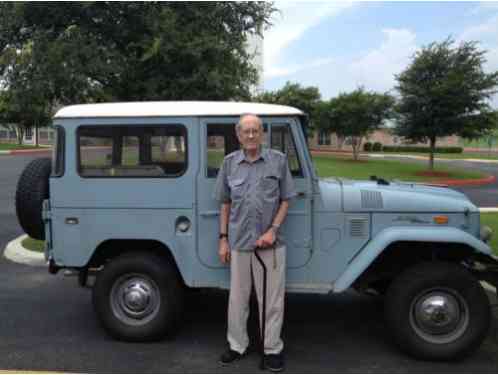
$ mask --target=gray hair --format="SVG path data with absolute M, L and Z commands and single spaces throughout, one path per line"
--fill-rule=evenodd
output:
M 241 129 L 241 124 L 242 120 L 246 117 L 251 116 L 256 118 L 258 123 L 259 124 L 261 129 L 263 128 L 263 123 L 260 117 L 257 115 L 253 113 L 244 113 L 242 114 L 241 114 L 237 123 L 235 127 L 236 128 L 236 132 L 239 133 Z

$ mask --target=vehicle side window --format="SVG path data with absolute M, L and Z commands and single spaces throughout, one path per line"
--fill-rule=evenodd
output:
M 52 168 L 51 177 L 60 177 L 64 175 L 64 164 L 65 142 L 65 133 L 63 127 L 57 126 L 54 131 L 55 135 L 54 145 L 52 152 Z
M 297 153 L 293 136 L 289 124 L 271 124 L 271 148 L 282 152 L 287 155 L 289 168 L 293 177 L 303 177 L 303 174 L 300 162 Z
M 86 126 L 78 128 L 78 146 L 79 150 L 78 169 L 81 176 L 86 177 L 176 177 L 182 175 L 187 168 L 186 129 L 183 125 L 172 124 L 161 126 Z
M 207 125 L 207 167 L 206 176 L 209 178 L 216 178 L 224 157 L 234 151 L 238 150 L 240 147 L 236 134 L 235 124 L 218 124 L 212 123 Z M 263 147 L 267 147 L 268 139 L 267 124 L 263 125 L 264 130 Z

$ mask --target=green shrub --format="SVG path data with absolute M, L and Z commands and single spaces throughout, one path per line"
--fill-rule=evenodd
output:
M 384 152 L 411 152 L 430 153 L 430 148 L 425 146 L 384 146 L 383 149 Z M 464 148 L 460 147 L 436 147 L 435 152 L 438 153 L 462 153 Z
M 383 147 L 381 143 L 379 142 L 375 142 L 372 147 L 372 151 L 377 152 L 382 151 Z
M 372 143 L 370 142 L 365 142 L 363 146 L 363 150 L 368 152 L 372 150 Z

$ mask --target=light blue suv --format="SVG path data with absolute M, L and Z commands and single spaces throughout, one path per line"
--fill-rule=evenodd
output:
M 187 288 L 229 288 L 229 268 L 220 263 L 217 255 L 219 219 L 219 205 L 211 196 L 222 158 L 239 147 L 234 126 L 242 113 L 258 114 L 264 121 L 265 145 L 286 153 L 298 195 L 292 202 L 282 230 L 288 246 L 287 291 L 306 293 L 339 293 L 351 288 L 385 297 L 386 324 L 398 346 L 414 356 L 431 359 L 459 358 L 477 348 L 486 336 L 490 323 L 490 304 L 478 280 L 486 280 L 496 287 L 498 264 L 488 244 L 492 231 L 481 227 L 478 209 L 462 194 L 446 188 L 409 183 L 390 182 L 374 177 L 367 181 L 353 181 L 336 178 L 318 179 L 306 142 L 307 118 L 299 109 L 278 105 L 226 102 L 149 102 L 78 105 L 61 108 L 53 120 L 57 135 L 52 159 L 37 159 L 27 166 L 18 183 L 16 202 L 19 221 L 29 236 L 46 240 L 46 257 L 52 274 L 63 268 L 79 271 L 79 283 L 86 286 L 88 274 L 96 274 L 93 290 L 93 303 L 104 328 L 113 336 L 121 340 L 142 341 L 161 338 L 176 326 L 181 317 L 183 294 Z

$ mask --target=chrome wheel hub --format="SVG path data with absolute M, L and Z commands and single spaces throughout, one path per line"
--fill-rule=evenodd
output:
M 442 289 L 432 289 L 420 293 L 414 300 L 410 309 L 410 323 L 412 327 L 419 336 L 429 342 L 442 344 L 451 342 L 459 338 L 465 331 L 468 325 L 469 319 L 468 305 L 461 295 L 456 290 Z
M 160 296 L 159 289 L 154 281 L 144 275 L 134 275 L 125 275 L 121 277 L 115 282 L 111 291 L 111 305 L 113 313 L 118 319 L 124 323 L 132 325 L 142 325 L 153 319 L 158 313 L 160 306 Z

